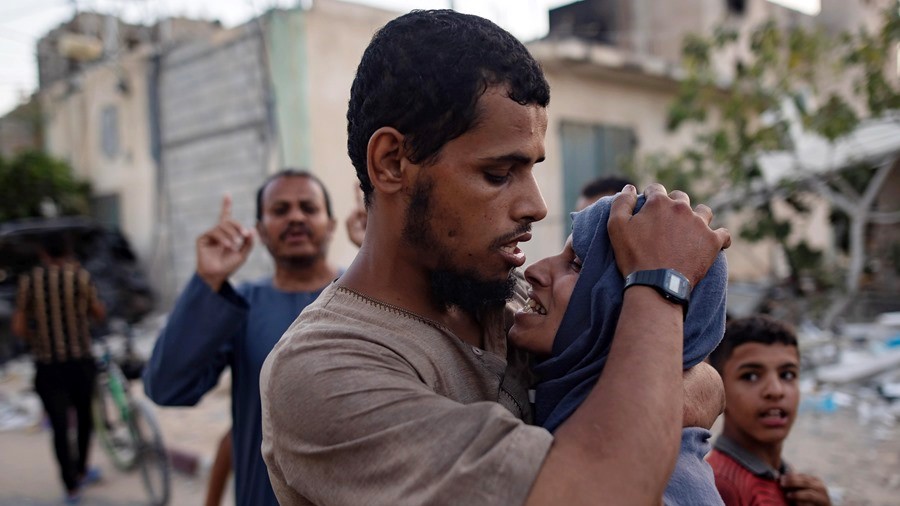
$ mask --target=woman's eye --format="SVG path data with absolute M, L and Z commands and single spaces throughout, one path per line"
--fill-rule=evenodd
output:
M 579 258 L 575 257 L 570 263 L 570 265 L 575 272 L 579 272 L 580 273 L 582 269 L 582 262 Z
M 795 380 L 797 377 L 797 375 L 795 371 L 784 371 L 781 376 L 783 380 L 791 381 Z

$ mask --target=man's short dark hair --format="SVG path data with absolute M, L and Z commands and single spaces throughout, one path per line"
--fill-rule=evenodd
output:
M 278 179 L 288 177 L 303 177 L 311 180 L 317 184 L 321 189 L 324 196 L 326 210 L 328 218 L 333 218 L 330 197 L 328 192 L 321 180 L 311 173 L 305 170 L 290 168 L 286 168 L 268 177 L 257 190 L 256 201 L 256 220 L 261 222 L 263 214 L 263 195 L 266 188 L 270 183 Z
M 630 180 L 621 176 L 604 176 L 590 181 L 583 186 L 581 190 L 581 196 L 587 199 L 592 199 L 614 194 L 620 192 L 627 184 L 633 184 Z
M 487 19 L 450 10 L 416 10 L 390 21 L 376 33 L 363 55 L 352 86 L 348 110 L 348 151 L 364 193 L 366 205 L 370 204 L 373 187 L 367 172 L 367 148 L 370 137 L 378 128 L 393 127 L 405 136 L 405 146 L 413 163 L 427 164 L 435 160 L 444 145 L 468 131 L 478 120 L 476 108 L 477 101 L 490 86 L 506 85 L 509 98 L 520 104 L 546 107 L 549 102 L 549 86 L 539 65 L 522 43 L 509 33 Z
M 58 260 L 66 258 L 71 255 L 71 247 L 68 235 L 64 232 L 59 231 L 57 232 L 47 232 L 41 235 L 39 239 L 40 245 L 43 251 L 49 258 Z
M 721 375 L 724 371 L 725 364 L 732 354 L 735 348 L 745 343 L 760 343 L 769 345 L 778 343 L 789 346 L 798 347 L 797 337 L 793 327 L 786 323 L 766 315 L 759 314 L 732 320 L 727 323 L 723 340 L 710 356 L 710 363 Z

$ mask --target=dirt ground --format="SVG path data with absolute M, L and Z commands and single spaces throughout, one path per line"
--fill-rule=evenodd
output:
M 826 402 L 812 393 L 804 393 L 800 413 L 785 447 L 785 458 L 796 470 L 816 475 L 825 481 L 836 506 L 900 506 L 900 400 L 892 405 L 869 389 L 848 387 L 836 393 Z M 204 493 L 208 469 L 219 438 L 230 425 L 229 377 L 225 376 L 218 387 L 207 395 L 199 406 L 191 408 L 155 408 L 168 445 L 195 457 L 199 468 L 193 474 L 173 473 L 173 505 L 199 504 Z M 56 503 L 60 494 L 58 480 L 52 473 L 53 466 L 48 434 L 33 427 L 0 432 L 0 506 L 42 506 Z M 98 447 L 95 454 L 107 472 L 108 481 L 86 493 L 84 505 L 139 504 L 143 493 L 137 476 L 120 476 L 107 462 Z M 8 403 L 29 390 L 28 377 L 13 370 L 0 379 L 0 400 Z M 137 383 L 132 389 L 141 398 L 141 387 Z M 234 504 L 231 494 L 226 504 Z
M 883 421 L 872 421 L 865 424 L 861 423 L 857 410 L 850 408 L 843 408 L 831 413 L 808 411 L 801 413 L 785 446 L 784 457 L 798 471 L 816 475 L 824 480 L 836 505 L 849 506 L 900 506 L 900 434 L 896 422 L 892 425 Z

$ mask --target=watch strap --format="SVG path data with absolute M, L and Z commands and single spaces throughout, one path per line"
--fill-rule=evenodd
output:
M 673 269 L 657 269 L 651 270 L 636 271 L 626 276 L 623 291 L 632 286 L 638 285 L 652 287 L 667 300 L 683 306 L 684 317 L 686 317 L 690 299 L 691 287 L 690 283 L 684 275 Z

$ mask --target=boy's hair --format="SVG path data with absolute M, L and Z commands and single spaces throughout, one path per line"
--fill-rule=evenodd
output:
M 292 177 L 301 177 L 309 179 L 318 185 L 321 189 L 323 193 L 325 203 L 326 211 L 328 218 L 333 218 L 332 213 L 332 208 L 329 193 L 321 180 L 311 173 L 305 170 L 290 168 L 286 168 L 268 177 L 257 190 L 256 199 L 256 215 L 257 221 L 262 221 L 263 211 L 263 195 L 266 188 L 269 184 L 278 179 Z
M 760 343 L 769 345 L 778 343 L 797 348 L 798 344 L 795 332 L 792 326 L 766 315 L 758 314 L 742 318 L 732 320 L 727 323 L 724 336 L 720 344 L 709 356 L 710 363 L 721 375 L 724 371 L 725 364 L 732 354 L 734 349 L 745 343 Z
M 367 169 L 367 148 L 371 135 L 381 127 L 393 127 L 405 136 L 404 145 L 413 163 L 427 165 L 434 161 L 445 144 L 470 130 L 478 121 L 477 101 L 490 86 L 507 86 L 508 98 L 520 104 L 547 107 L 550 97 L 548 84 L 538 63 L 519 40 L 489 20 L 449 10 L 417 10 L 392 20 L 376 33 L 362 56 L 351 90 L 348 111 L 348 152 L 363 191 L 366 206 L 370 205 L 373 188 Z

